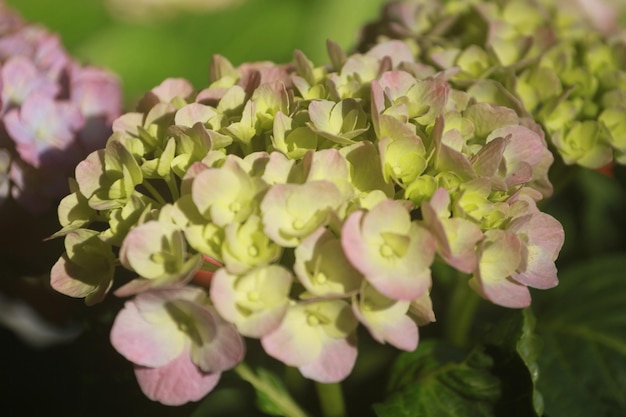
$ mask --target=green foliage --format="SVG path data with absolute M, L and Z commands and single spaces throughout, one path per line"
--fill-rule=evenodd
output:
M 624 307 L 626 299 L 626 258 L 623 253 L 598 258 L 569 268 L 560 274 L 560 284 L 556 289 L 539 295 L 536 299 L 536 308 L 538 320 L 537 330 L 543 340 L 544 345 L 538 361 L 540 368 L 539 387 L 545 399 L 545 410 L 547 416 L 625 416 L 626 399 L 624 395 L 626 383 L 626 311 Z
M 535 317 L 530 309 L 510 310 L 501 315 L 501 319 L 490 328 L 483 337 L 484 343 L 489 346 L 489 351 L 496 361 L 496 372 L 502 380 L 503 394 L 499 404 L 499 410 L 505 413 L 508 417 L 517 416 L 524 417 L 542 415 L 543 409 L 543 399 L 541 394 L 537 389 L 537 381 L 541 374 L 537 361 L 541 351 L 541 339 L 534 333 L 535 323 Z
M 462 352 L 443 343 L 429 340 L 421 343 L 417 351 L 401 354 L 392 368 L 388 389 L 390 395 L 385 402 L 374 406 L 377 417 L 423 416 L 432 417 L 456 415 L 463 415 L 469 417 L 494 416 L 496 404 L 501 392 L 501 383 L 492 371 L 494 361 L 483 349 L 474 349 L 465 359 Z
M 504 312 L 494 309 L 489 315 L 497 317 L 480 337 L 480 341 L 468 354 L 441 341 L 423 341 L 415 352 L 401 354 L 391 369 L 387 399 L 381 404 L 377 404 L 373 407 L 379 417 L 415 416 L 497 416 L 501 415 L 526 417 L 541 415 L 543 405 L 541 396 L 535 388 L 538 372 L 537 360 L 540 342 L 534 332 L 535 320 L 530 310 L 513 310 Z

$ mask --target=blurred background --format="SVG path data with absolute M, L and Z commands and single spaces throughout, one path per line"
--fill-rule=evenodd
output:
M 208 65 L 212 54 L 222 54 L 235 65 L 250 61 L 270 60 L 279 63 L 290 61 L 294 49 L 301 49 L 316 65 L 326 62 L 326 40 L 331 39 L 347 49 L 355 44 L 359 27 L 367 21 L 376 17 L 384 0 L 131 0 L 6 0 L 7 4 L 20 12 L 26 20 L 41 23 L 59 34 L 67 50 L 82 61 L 111 69 L 121 77 L 128 109 L 145 92 L 168 77 L 185 77 L 198 87 L 208 84 Z

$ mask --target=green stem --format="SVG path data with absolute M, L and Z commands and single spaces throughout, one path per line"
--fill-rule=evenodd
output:
M 148 181 L 144 181 L 141 185 L 145 187 L 146 189 L 158 203 L 162 205 L 166 205 L 167 204 L 165 200 L 152 184 Z
M 323 417 L 346 417 L 346 410 L 345 403 L 340 383 L 325 384 L 317 382 L 315 384 Z
M 180 194 L 178 188 L 176 184 L 174 175 L 170 174 L 164 178 L 168 187 L 170 193 L 172 197 L 173 201 L 177 201 L 180 197 Z
M 476 311 L 480 303 L 480 298 L 467 284 L 466 280 L 459 280 L 456 285 L 451 296 L 445 318 L 444 330 L 447 340 L 456 345 L 462 347 L 466 346 L 469 340 L 469 335 Z
M 244 380 L 250 383 L 256 390 L 258 394 L 262 394 L 269 398 L 275 406 L 281 410 L 281 415 L 287 417 L 309 417 L 290 396 L 281 388 L 259 377 L 249 366 L 242 362 L 234 368 L 235 372 Z
M 290 366 L 285 366 L 284 379 L 286 385 L 295 398 L 304 398 L 308 396 L 310 387 L 309 384 L 311 381 L 304 378 L 297 368 Z

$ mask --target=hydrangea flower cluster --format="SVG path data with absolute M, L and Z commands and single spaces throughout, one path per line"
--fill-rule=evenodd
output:
M 97 304 L 113 289 L 117 296 L 130 297 L 112 325 L 111 341 L 118 351 L 133 363 L 139 384 L 149 398 L 168 404 L 179 404 L 200 398 L 214 387 L 222 372 L 236 365 L 244 356 L 244 337 L 258 339 L 267 354 L 300 371 L 306 378 L 325 383 L 340 381 L 351 373 L 357 356 L 356 328 L 362 324 L 376 341 L 409 351 L 418 347 L 418 326 L 435 320 L 429 292 L 432 285 L 431 267 L 436 258 L 468 276 L 470 286 L 485 298 L 505 307 L 521 308 L 530 305 L 530 288 L 550 288 L 558 283 L 554 261 L 563 243 L 563 229 L 557 220 L 539 210 L 536 203 L 553 190 L 546 174 L 553 160 L 538 124 L 509 108 L 478 101 L 468 93 L 449 87 L 454 71 L 436 73 L 416 62 L 408 45 L 398 40 L 379 44 L 365 53 L 347 56 L 336 44 L 328 43 L 331 65 L 315 67 L 304 54 L 296 50 L 292 64 L 252 63 L 235 68 L 222 56 L 213 57 L 209 86 L 197 93 L 185 79 L 168 79 L 145 95 L 136 111 L 117 118 L 105 148 L 93 152 L 77 166 L 71 194 L 61 200 L 59 215 L 66 251 L 51 270 L 51 285 L 62 293 Z M 115 269 L 121 267 L 129 272 L 124 279 Z
M 0 206 L 10 197 L 32 213 L 40 213 L 53 208 L 68 191 L 67 177 L 71 175 L 77 163 L 89 153 L 103 146 L 111 132 L 111 123 L 121 113 L 121 94 L 117 78 L 107 71 L 93 67 L 83 66 L 71 58 L 61 45 L 58 37 L 40 26 L 27 23 L 5 6 L 0 3 Z
M 515 109 L 520 116 L 533 116 L 544 128 L 550 142 L 568 165 L 574 164 L 595 169 L 615 161 L 626 165 L 626 33 L 620 30 L 614 14 L 607 19 L 608 5 L 593 4 L 594 14 L 590 16 L 583 11 L 591 7 L 588 1 L 579 1 L 583 7 L 557 0 L 443 1 L 410 0 L 391 3 L 386 7 L 380 20 L 365 27 L 362 39 L 362 48 L 385 39 L 404 39 L 410 44 L 418 60 L 439 71 L 451 68 L 461 69 L 451 79 L 452 84 L 480 101 L 504 105 Z M 594 28 L 593 21 L 603 24 L 603 32 Z

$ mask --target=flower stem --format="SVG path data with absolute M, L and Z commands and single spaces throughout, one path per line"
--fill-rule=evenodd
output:
M 142 184 L 145 188 L 159 204 L 163 205 L 167 204 L 165 200 L 152 184 L 148 181 L 144 181 Z
M 469 335 L 476 311 L 480 303 L 480 298 L 467 284 L 466 280 L 459 280 L 453 290 L 449 303 L 445 320 L 444 330 L 447 340 L 456 345 L 462 347 L 466 346 L 469 340 Z
M 177 201 L 180 197 L 180 194 L 174 177 L 171 173 L 164 178 L 167 185 L 173 201 Z
M 346 410 L 345 403 L 340 383 L 325 384 L 317 382 L 315 384 L 323 417 L 346 417 Z
M 278 385 L 274 383 L 268 378 L 264 378 L 262 374 L 255 373 L 249 366 L 242 362 L 234 368 L 234 371 L 244 380 L 250 383 L 256 390 L 259 397 L 263 396 L 270 400 L 273 407 L 279 409 L 282 416 L 289 417 L 308 417 L 307 413 L 303 411 L 300 407 L 285 390 L 282 385 Z

